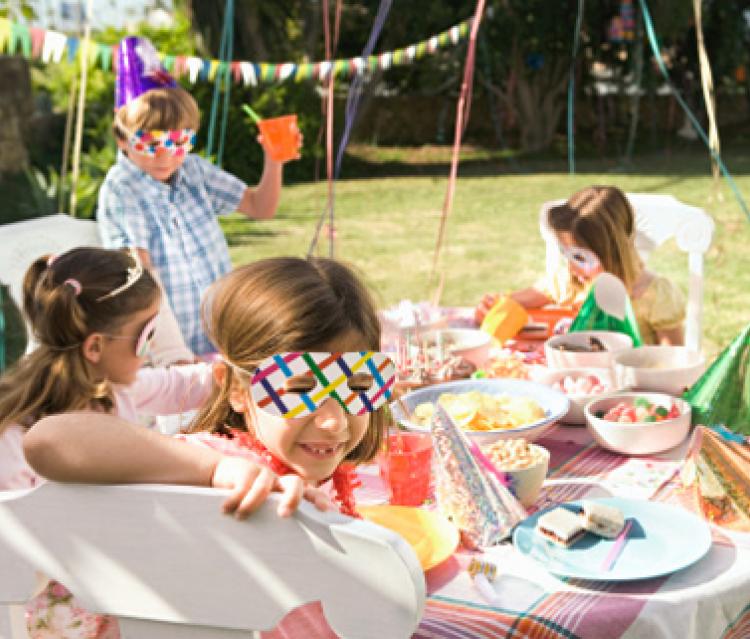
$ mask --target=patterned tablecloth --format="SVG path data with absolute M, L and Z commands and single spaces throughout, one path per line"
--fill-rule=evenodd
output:
M 736 639 L 750 637 L 750 537 L 715 527 L 713 547 L 701 561 L 671 576 L 618 584 L 562 579 L 549 575 L 539 564 L 517 552 L 509 542 L 486 550 L 480 557 L 498 565 L 498 576 L 494 583 L 501 606 L 488 604 L 475 587 L 465 567 L 476 554 L 458 550 L 451 558 L 426 573 L 428 596 L 424 617 L 414 637 L 456 639 L 505 637 L 509 638 L 654 639 Z M 617 496 L 650 499 L 696 510 L 693 495 L 682 487 L 676 474 L 684 451 L 679 449 L 654 457 L 631 458 L 607 452 L 594 444 L 585 428 L 559 426 L 539 443 L 551 451 L 550 473 L 534 509 L 583 497 Z M 274 633 L 263 633 L 263 637 L 335 637 L 323 619 L 319 607 L 311 605 L 290 614 Z M 368 466 L 361 469 L 362 486 L 358 492 L 358 503 L 383 503 L 384 491 L 375 467 Z

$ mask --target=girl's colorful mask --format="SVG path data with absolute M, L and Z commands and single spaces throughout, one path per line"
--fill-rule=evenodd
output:
M 251 395 L 257 406 L 265 412 L 285 418 L 295 418 L 310 415 L 330 397 L 334 398 L 348 414 L 361 415 L 375 411 L 392 398 L 391 389 L 395 381 L 395 364 L 386 354 L 364 350 L 363 352 L 291 352 L 274 355 L 260 363 L 253 375 L 250 384 Z
M 163 154 L 181 157 L 187 155 L 194 146 L 196 139 L 196 131 L 192 129 L 181 129 L 177 130 L 138 130 L 130 136 L 129 143 L 133 151 L 141 155 L 152 157 Z
M 599 271 L 601 265 L 598 257 L 594 252 L 589 249 L 574 246 L 572 247 L 560 245 L 560 250 L 563 256 L 571 263 L 580 269 L 582 273 L 588 276 L 593 275 Z

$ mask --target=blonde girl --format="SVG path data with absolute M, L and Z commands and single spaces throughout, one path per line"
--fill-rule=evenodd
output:
M 623 281 L 630 295 L 643 341 L 647 344 L 682 344 L 684 340 L 685 299 L 679 287 L 668 279 L 646 269 L 635 247 L 635 213 L 624 193 L 615 186 L 591 186 L 576 192 L 563 204 L 549 208 L 548 222 L 556 237 L 561 251 L 567 262 L 566 268 L 539 282 L 533 287 L 514 292 L 510 296 L 527 308 L 538 308 L 549 304 L 574 305 L 582 302 L 593 279 L 601 272 L 611 272 Z M 496 294 L 484 297 L 477 312 L 480 317 L 498 300 Z
M 381 444 L 385 429 L 384 403 L 390 399 L 395 370 L 390 359 L 377 351 L 380 343 L 380 327 L 374 305 L 364 286 L 348 267 L 329 259 L 270 258 L 238 268 L 210 287 L 203 305 L 204 325 L 222 359 L 212 367 L 216 385 L 186 438 L 192 443 L 258 461 L 277 475 L 296 477 L 313 486 L 332 480 L 335 496 L 343 513 L 355 514 L 353 494 L 353 465 L 373 459 Z M 114 429 L 115 421 L 104 416 L 84 420 L 78 415 L 75 420 L 50 417 L 27 434 L 26 448 L 33 464 L 43 463 L 43 472 L 60 480 L 115 481 L 123 469 L 122 459 L 151 433 L 136 429 Z M 73 450 L 61 433 L 64 427 L 84 429 L 96 434 Z M 117 446 L 106 443 L 117 431 Z M 84 456 L 87 466 L 82 472 L 79 458 Z M 107 470 L 118 465 L 117 474 Z
M 24 434 L 38 419 L 58 419 L 46 416 L 75 411 L 79 426 L 53 430 L 63 441 L 53 466 L 68 460 L 77 469 L 75 479 L 86 480 L 87 465 L 103 463 L 86 458 L 85 440 L 97 438 L 85 430 L 86 420 L 97 415 L 118 414 L 133 418 L 141 409 L 185 402 L 196 405 L 204 400 L 211 386 L 210 366 L 201 366 L 141 371 L 153 336 L 160 300 L 159 287 L 141 264 L 135 251 L 122 252 L 95 248 L 78 248 L 57 257 L 44 257 L 33 262 L 24 279 L 24 312 L 31 325 L 38 347 L 0 379 L 0 489 L 33 487 L 41 478 L 23 455 Z M 123 464 L 108 464 L 107 473 L 121 472 L 119 481 L 153 481 L 206 484 L 233 488 L 232 494 L 225 507 L 245 514 L 251 510 L 275 484 L 273 476 L 251 462 L 223 458 L 212 451 L 201 451 L 150 432 L 143 448 L 127 451 L 134 457 Z M 28 606 L 28 619 L 30 636 L 89 637 L 118 637 L 117 626 L 109 618 L 85 612 L 61 584 L 52 583 Z M 38 470 L 48 465 L 49 455 L 38 453 L 46 432 L 43 428 L 31 441 L 30 456 Z M 303 489 L 300 482 L 287 489 L 286 510 L 293 508 Z M 70 479 L 53 470 L 49 476 L 60 479 Z

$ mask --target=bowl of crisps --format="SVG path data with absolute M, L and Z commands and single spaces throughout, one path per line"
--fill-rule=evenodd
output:
M 488 444 L 501 439 L 512 439 L 522 437 L 529 441 L 533 441 L 549 431 L 554 425 L 569 410 L 569 400 L 564 394 L 542 384 L 518 379 L 486 379 L 454 380 L 453 381 L 421 388 L 408 393 L 398 402 L 391 405 L 393 415 L 398 423 L 410 430 L 429 432 L 432 415 L 438 400 L 469 438 L 480 444 Z M 404 414 L 404 407 L 409 415 Z

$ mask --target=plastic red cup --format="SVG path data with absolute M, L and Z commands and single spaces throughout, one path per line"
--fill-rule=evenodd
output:
M 429 495 L 431 473 L 432 443 L 430 434 L 424 433 L 405 432 L 388 436 L 388 449 L 380 454 L 378 458 L 381 477 L 388 490 L 391 505 L 418 506 L 422 504 Z
M 299 154 L 299 130 L 297 124 L 297 114 L 292 114 L 269 119 L 260 120 L 257 124 L 263 139 L 263 144 L 272 159 L 278 162 L 282 162 L 297 158 Z

